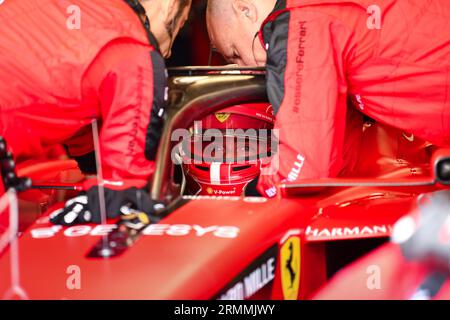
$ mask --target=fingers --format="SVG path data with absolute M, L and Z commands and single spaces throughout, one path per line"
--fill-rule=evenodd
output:
M 88 203 L 88 199 L 86 195 L 82 195 L 67 201 L 65 207 L 67 207 L 71 206 L 76 203 L 78 203 L 86 205 Z
M 57 225 L 69 226 L 73 225 L 75 220 L 76 220 L 77 216 L 72 210 L 67 211 L 67 208 L 64 208 L 57 210 L 50 214 L 49 218 L 51 223 Z
M 60 215 L 64 212 L 64 208 L 60 208 L 62 209 L 59 209 L 50 213 L 49 218 L 51 223 L 56 224 L 58 224 L 60 219 Z
M 70 226 L 78 224 L 87 223 L 92 222 L 92 216 L 91 212 L 87 208 L 87 196 L 83 195 L 70 200 L 66 203 L 64 208 L 57 210 L 50 214 L 50 221 L 54 224 L 66 226 Z
M 105 199 L 107 218 L 112 219 L 120 216 L 135 228 L 138 228 L 150 224 L 155 212 L 159 212 L 165 208 L 163 204 L 153 201 L 146 191 L 135 188 L 119 191 L 105 188 Z M 66 226 L 87 223 L 101 223 L 100 206 L 98 187 L 93 187 L 87 193 L 67 201 L 63 209 L 57 210 L 50 215 L 50 221 L 55 224 Z

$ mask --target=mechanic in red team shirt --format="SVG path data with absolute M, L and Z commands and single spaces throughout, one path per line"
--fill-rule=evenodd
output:
M 146 185 L 154 169 L 154 160 L 163 123 L 166 88 L 166 71 L 163 57 L 168 57 L 175 37 L 187 19 L 191 0 L 72 0 L 28 1 L 7 1 L 0 5 L 0 24 L 2 28 L 0 44 L 0 136 L 4 137 L 16 161 L 38 157 L 49 147 L 59 144 L 66 145 L 70 155 L 78 160 L 81 168 L 90 171 L 93 157 L 92 121 L 96 118 L 101 126 L 100 141 L 103 176 L 105 180 L 107 215 L 112 218 L 118 216 L 122 205 L 132 203 L 138 210 L 152 211 L 152 203 L 145 192 L 136 192 Z M 86 194 L 67 203 L 65 208 L 52 216 L 52 222 L 67 225 L 86 222 L 100 222 L 97 179 L 90 179 L 85 182 Z
M 450 2 L 446 0 L 301 0 L 209 0 L 207 20 L 210 37 L 213 45 L 229 61 L 243 66 L 258 65 L 267 67 L 267 91 L 277 117 L 276 129 L 279 129 L 279 169 L 277 174 L 261 176 L 258 189 L 268 196 L 274 196 L 277 192 L 276 186 L 282 181 L 294 182 L 302 179 L 312 179 L 338 176 L 343 167 L 344 135 L 348 110 L 346 98 L 351 97 L 354 106 L 366 115 L 380 122 L 408 132 L 408 138 L 418 137 L 438 146 L 450 146 Z

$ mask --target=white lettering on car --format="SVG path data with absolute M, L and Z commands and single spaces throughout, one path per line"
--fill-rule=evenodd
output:
M 169 227 L 169 228 L 166 232 L 167 235 L 174 236 L 187 236 L 190 232 L 192 228 L 190 225 L 173 225 Z
M 321 238 L 326 238 L 351 237 L 355 237 L 367 235 L 389 235 L 391 231 L 392 227 L 389 225 L 375 225 L 371 226 L 356 227 L 350 228 L 351 227 L 336 228 L 322 228 L 313 228 L 310 226 L 307 227 L 306 232 L 306 237 Z
M 236 188 L 232 189 L 234 190 L 213 190 L 213 193 L 216 195 L 232 195 L 236 194 Z
M 242 300 L 247 299 L 251 297 L 257 292 L 263 288 L 275 278 L 275 258 L 271 257 L 266 261 L 264 262 L 243 279 L 235 284 L 232 288 L 228 289 L 224 294 L 219 297 L 219 300 Z
M 77 226 L 71 227 L 67 229 L 64 231 L 64 235 L 68 237 L 78 237 L 88 235 L 92 229 L 93 228 L 89 226 L 85 226 L 81 225 L 82 226 Z
M 193 225 L 193 229 L 196 231 L 196 235 L 199 237 L 201 237 L 209 233 L 216 231 L 217 227 L 218 226 L 213 226 L 204 228 L 198 225 Z
M 115 229 L 117 228 L 117 225 L 97 225 L 90 233 L 90 235 L 95 236 L 105 236 L 107 235 Z
M 53 227 L 44 228 L 40 228 L 32 230 L 31 229 L 31 234 L 32 238 L 39 239 L 50 238 L 52 237 L 62 229 L 62 226 L 51 226 Z
M 155 224 L 147 226 L 142 232 L 142 235 L 147 236 L 164 236 L 177 237 L 194 236 L 198 238 L 202 238 L 210 236 L 218 238 L 231 239 L 237 238 L 240 232 L 239 227 L 229 226 L 206 226 L 182 224 L 173 225 L 165 224 Z M 98 226 L 80 225 L 71 227 L 64 230 L 63 235 L 70 238 L 89 236 L 105 236 L 117 229 L 117 225 L 113 224 L 107 225 L 96 225 Z M 32 229 L 30 232 L 33 239 L 40 239 L 51 238 L 57 235 L 62 230 L 62 226 L 54 226 L 50 227 Z
M 169 225 L 163 224 L 153 224 L 155 225 L 151 225 L 144 229 L 143 234 L 143 235 L 150 236 L 163 236 Z
M 229 239 L 236 238 L 238 235 L 240 230 L 238 229 L 240 228 L 227 226 L 225 227 L 218 227 L 216 231 L 213 233 L 216 237 L 223 238 L 231 238 Z

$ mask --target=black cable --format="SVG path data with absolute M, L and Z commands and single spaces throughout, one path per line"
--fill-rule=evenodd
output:
M 140 0 L 125 0 L 126 3 L 138 14 L 142 15 L 146 15 L 146 12 L 144 8 L 139 1 Z

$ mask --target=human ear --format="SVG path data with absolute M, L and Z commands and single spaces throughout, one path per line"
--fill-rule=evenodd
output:
M 255 6 L 252 1 L 244 0 L 234 0 L 233 3 L 233 9 L 235 13 L 238 17 L 242 17 L 246 19 L 248 19 L 252 22 L 256 22 L 257 20 L 257 10 Z

